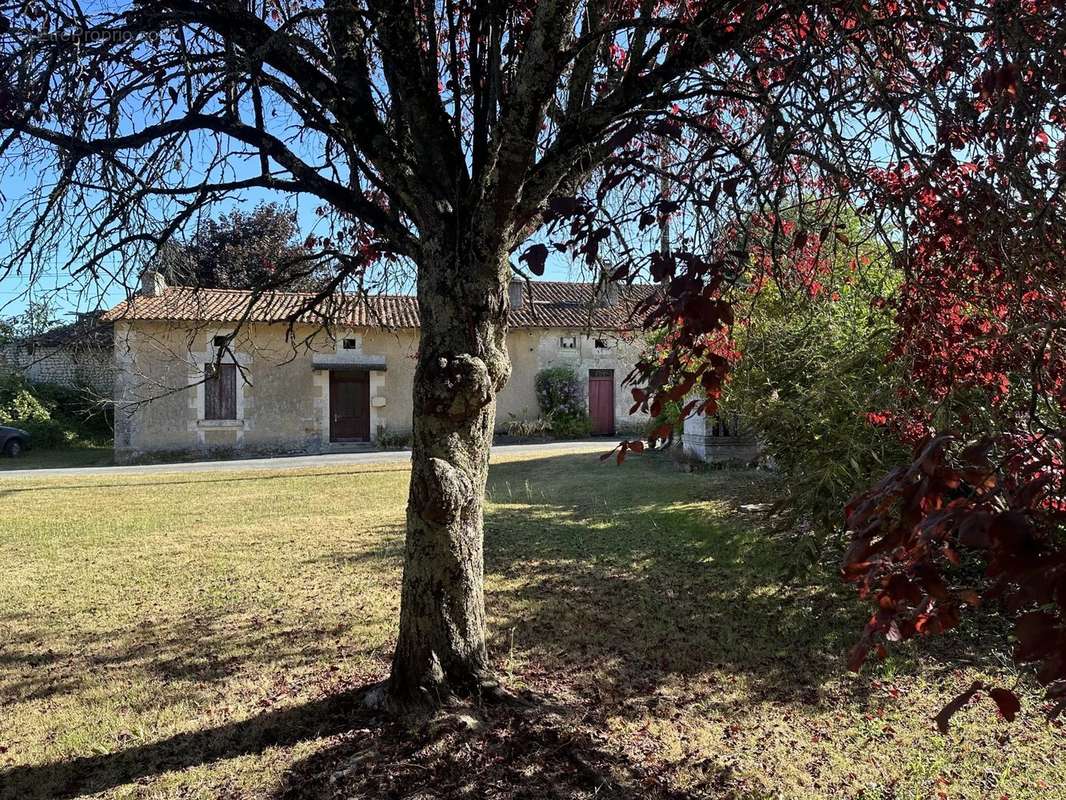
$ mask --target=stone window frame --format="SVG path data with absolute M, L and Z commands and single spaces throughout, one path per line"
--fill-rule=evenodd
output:
M 252 423 L 248 413 L 251 399 L 247 391 L 248 383 L 245 374 L 254 361 L 251 354 L 235 348 L 236 340 L 231 340 L 219 363 L 235 365 L 235 419 L 206 420 L 206 404 L 205 389 L 206 365 L 215 363 L 218 358 L 218 349 L 215 345 L 216 337 L 231 336 L 233 332 L 221 329 L 206 332 L 203 336 L 203 350 L 189 352 L 190 362 L 188 376 L 189 385 L 192 389 L 190 401 L 194 419 L 188 427 L 196 433 L 200 446 L 205 443 L 205 431 L 220 428 L 237 428 L 239 446 L 245 432 L 251 429 Z

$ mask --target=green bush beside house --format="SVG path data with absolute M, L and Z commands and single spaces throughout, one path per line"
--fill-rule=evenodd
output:
M 0 424 L 25 429 L 32 436 L 32 446 L 38 449 L 104 446 L 109 443 L 112 435 L 111 409 L 106 404 L 102 404 L 90 389 L 71 388 L 50 384 L 32 383 L 17 375 L 0 376 Z
M 585 406 L 584 392 L 581 383 L 573 369 L 567 365 L 545 369 L 538 373 L 535 380 L 536 395 L 543 417 L 550 421 L 552 436 L 563 439 L 575 439 L 587 437 L 591 434 L 591 421 Z

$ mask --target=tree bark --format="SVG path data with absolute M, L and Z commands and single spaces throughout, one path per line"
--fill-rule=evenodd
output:
M 426 241 L 419 269 L 418 292 L 421 322 L 421 335 L 414 384 L 412 473 L 409 493 L 399 635 L 387 689 L 389 702 L 398 707 L 439 705 L 455 697 L 473 696 L 493 683 L 487 653 L 483 585 L 483 502 L 494 423 L 496 395 L 509 377 L 510 365 L 505 343 L 509 268 L 505 251 L 483 245 L 467 245 L 457 234 Z

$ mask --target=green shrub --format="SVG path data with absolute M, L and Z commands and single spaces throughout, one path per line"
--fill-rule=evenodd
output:
M 757 436 L 764 456 L 783 476 L 784 497 L 778 505 L 781 523 L 802 534 L 798 553 L 816 558 L 830 539 L 843 533 L 843 510 L 851 496 L 877 481 L 892 465 L 905 460 L 905 453 L 893 432 L 870 424 L 866 414 L 894 407 L 899 366 L 887 359 L 896 329 L 891 313 L 877 298 L 892 296 L 900 278 L 886 254 L 868 251 L 862 273 L 844 261 L 823 278 L 828 288 L 814 298 L 768 286 L 763 292 L 748 325 L 739 331 L 738 344 L 743 356 L 726 388 L 722 410 L 739 413 L 742 423 Z
M 572 367 L 560 366 L 545 369 L 538 373 L 535 380 L 536 395 L 541 412 L 545 415 L 577 415 L 585 412 L 583 388 Z
M 112 429 L 110 408 L 98 400 L 89 389 L 76 389 L 50 384 L 33 384 L 18 375 L 0 376 L 0 425 L 8 425 L 24 429 L 31 435 L 34 447 L 48 447 L 102 445 L 110 439 Z
M 544 369 L 535 378 L 535 386 L 538 403 L 545 419 L 551 420 L 551 433 L 558 438 L 570 439 L 587 437 L 591 432 L 591 423 L 585 405 L 584 391 L 580 381 L 572 368 L 567 366 L 561 366 Z
M 591 421 L 587 413 L 583 411 L 579 414 L 559 415 L 553 417 L 551 421 L 551 431 L 556 437 L 564 439 L 574 439 L 585 438 L 591 435 Z

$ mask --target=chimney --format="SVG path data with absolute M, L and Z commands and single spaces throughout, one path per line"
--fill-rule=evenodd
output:
M 509 284 L 508 291 L 508 295 L 509 305 L 512 310 L 520 309 L 524 303 L 524 281 L 518 278 L 512 278 Z
M 140 280 L 140 294 L 145 296 L 158 297 L 163 295 L 167 287 L 164 277 L 160 272 L 151 269 L 147 269 L 142 272 Z
M 620 292 L 617 282 L 606 280 L 602 287 L 601 304 L 604 306 L 614 306 L 618 304 Z

